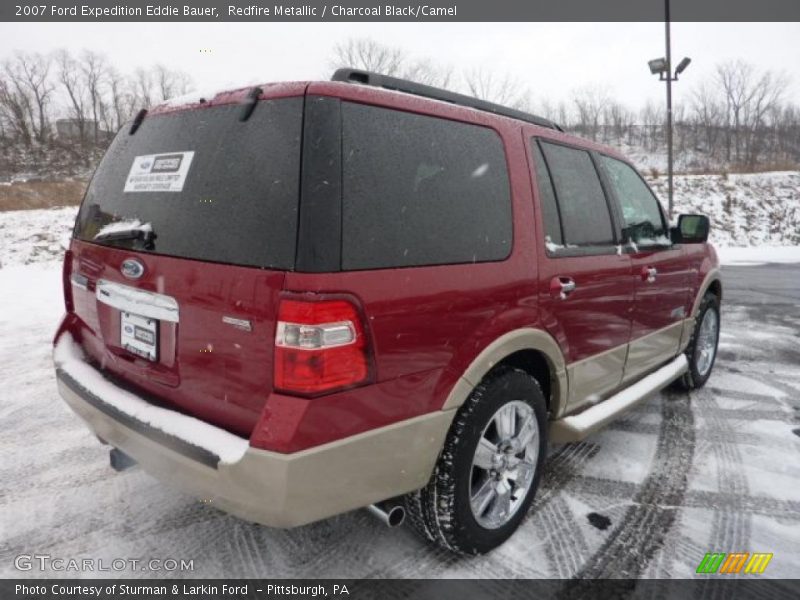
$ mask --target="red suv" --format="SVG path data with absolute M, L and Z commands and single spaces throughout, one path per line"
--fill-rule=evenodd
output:
M 721 282 L 705 216 L 683 215 L 672 229 L 656 197 L 633 167 L 614 150 L 568 135 L 544 119 L 476 99 L 349 68 L 336 73 L 332 82 L 277 83 L 164 105 L 140 114 L 117 135 L 91 181 L 76 222 L 63 273 L 66 314 L 54 340 L 59 394 L 104 442 L 112 446 L 112 462 L 118 469 L 138 462 L 149 472 L 243 518 L 276 527 L 293 527 L 366 506 L 394 524 L 405 516 L 430 540 L 460 553 L 484 553 L 506 540 L 524 518 L 539 482 L 548 441 L 579 441 L 654 391 L 676 380 L 688 388 L 703 386 L 714 364 L 720 323 Z

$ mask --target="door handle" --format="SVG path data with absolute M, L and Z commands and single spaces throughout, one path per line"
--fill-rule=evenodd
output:
M 568 277 L 555 277 L 551 280 L 550 291 L 552 296 L 562 299 L 566 299 L 577 287 L 573 279 Z
M 642 267 L 641 274 L 642 280 L 651 283 L 655 282 L 657 276 L 658 270 L 654 267 Z

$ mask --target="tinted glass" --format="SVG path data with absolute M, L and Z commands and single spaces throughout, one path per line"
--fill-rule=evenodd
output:
M 302 115 L 302 98 L 261 101 L 248 120 L 240 123 L 241 106 L 233 105 L 199 109 L 147 117 L 133 136 L 126 127 L 118 134 L 102 161 L 89 187 L 76 224 L 76 236 L 84 240 L 179 257 L 272 268 L 292 268 L 296 246 Z M 94 238 L 114 222 L 153 229 L 155 238 L 147 248 L 140 240 L 103 241 Z M 161 182 L 171 179 L 174 191 L 164 191 L 171 184 L 147 183 L 154 191 L 140 191 L 142 182 Z
M 562 245 L 562 235 L 559 215 L 551 179 L 541 151 L 535 140 L 531 140 L 536 172 L 537 183 L 546 239 L 545 241 L 551 244 Z
M 632 240 L 638 244 L 668 244 L 664 222 L 658 201 L 651 191 L 632 167 L 618 160 L 603 155 L 602 160 L 621 206 L 624 223 Z
M 512 243 L 512 216 L 506 162 L 501 139 L 494 131 L 482 127 L 397 111 L 343 102 L 343 176 L 342 263 L 344 270 L 500 260 L 508 256 Z
M 614 239 L 611 218 L 599 177 L 588 152 L 555 144 L 542 143 L 543 148 L 557 197 L 564 237 L 563 244 L 568 245 L 593 245 L 612 244 Z

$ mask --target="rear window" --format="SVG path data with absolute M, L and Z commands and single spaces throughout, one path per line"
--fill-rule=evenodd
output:
M 93 177 L 78 217 L 75 234 L 81 240 L 184 258 L 269 268 L 288 269 L 293 268 L 296 244 L 303 98 L 260 101 L 248 121 L 239 122 L 242 106 L 228 105 L 147 117 L 133 136 L 126 126 L 116 137 Z M 152 240 L 125 239 L 125 232 L 134 229 L 152 231 Z
M 512 243 L 512 213 L 506 162 L 502 141 L 496 132 L 484 127 L 358 104 L 342 103 L 343 166 L 342 213 L 342 267 L 346 270 L 502 260 L 509 255 Z

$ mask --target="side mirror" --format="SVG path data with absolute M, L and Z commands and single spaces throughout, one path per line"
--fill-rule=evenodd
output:
M 670 230 L 672 241 L 675 243 L 705 243 L 708 239 L 710 227 L 710 222 L 707 216 L 694 214 L 681 214 L 678 219 L 678 225 Z

